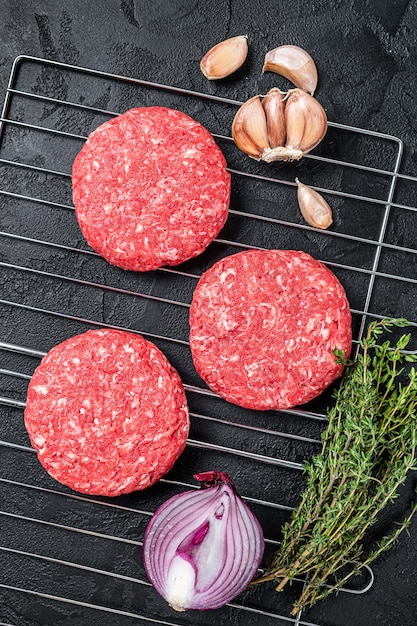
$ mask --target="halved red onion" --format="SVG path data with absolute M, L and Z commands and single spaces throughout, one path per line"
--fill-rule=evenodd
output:
M 237 493 L 232 481 L 227 474 L 218 472 L 207 472 L 193 476 L 202 483 L 201 490 L 189 491 L 174 496 L 157 509 L 146 528 L 143 547 L 143 560 L 146 572 L 156 591 L 176 610 L 198 609 L 202 610 L 218 608 L 230 601 L 243 591 L 255 576 L 263 556 L 264 548 L 263 532 L 258 520 Z

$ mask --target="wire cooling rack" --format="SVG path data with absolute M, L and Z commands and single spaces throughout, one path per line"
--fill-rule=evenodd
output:
M 393 136 L 332 123 L 322 144 L 299 163 L 266 165 L 254 162 L 238 152 L 229 134 L 238 101 L 21 55 L 13 65 L 2 112 L 0 144 L 1 210 L 0 217 L 1 317 L 3 328 L 0 404 L 1 416 L 0 588 L 2 624 L 56 624 L 67 618 L 71 624 L 158 624 L 175 625 L 229 623 L 318 625 L 311 613 L 289 617 L 292 598 L 300 586 L 279 595 L 266 586 L 245 592 L 237 601 L 215 612 L 174 614 L 149 586 L 141 562 L 141 543 L 146 524 L 156 507 L 175 493 L 196 487 L 192 474 L 210 469 L 226 470 L 263 525 L 269 552 L 278 544 L 281 526 L 297 503 L 303 486 L 302 461 L 318 451 L 330 392 L 302 409 L 274 412 L 247 411 L 224 402 L 206 388 L 193 369 L 188 346 L 188 311 L 197 278 L 218 258 L 246 248 L 301 248 L 329 266 L 344 284 L 352 309 L 355 346 L 372 318 L 407 317 L 416 327 L 416 242 L 415 211 L 407 197 L 416 178 L 399 174 L 403 150 L 402 142 Z M 77 333 L 103 326 L 139 331 L 163 350 L 184 380 L 193 423 L 185 453 L 165 479 L 149 490 L 114 499 L 83 497 L 54 482 L 40 467 L 22 425 L 27 383 L 42 356 L 57 343 Z M 225 155 L 232 178 L 232 200 L 229 220 L 219 237 L 203 255 L 174 269 L 165 268 L 145 274 L 125 272 L 109 265 L 87 246 L 76 224 L 71 197 L 71 165 L 88 134 L 101 123 L 132 106 L 167 105 L 184 111 L 209 128 Z M 324 194 L 334 209 L 334 225 L 327 231 L 319 231 L 303 223 L 296 202 L 295 176 Z M 372 586 L 373 572 L 369 567 L 345 594 L 363 594 Z

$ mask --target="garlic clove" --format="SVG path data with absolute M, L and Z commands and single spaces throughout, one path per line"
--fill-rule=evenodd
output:
M 215 80 L 224 78 L 230 75 L 239 69 L 243 64 L 247 57 L 248 51 L 247 36 L 236 36 L 220 42 L 210 49 L 203 57 L 200 62 L 200 68 L 205 77 L 210 80 Z
M 321 104 L 312 96 L 300 89 L 296 88 L 287 92 L 289 93 L 285 109 L 285 121 L 287 137 L 286 144 L 290 158 L 295 160 L 307 153 L 320 143 L 327 131 L 327 116 Z
M 311 56 L 303 49 L 294 45 L 283 45 L 267 52 L 264 62 L 263 71 L 271 71 L 283 76 L 289 80 L 297 87 L 313 95 L 316 89 L 318 81 L 318 74 L 316 66 Z
M 260 96 L 257 95 L 245 102 L 239 109 L 236 114 L 232 124 L 232 136 L 237 147 L 245 153 L 256 160 L 260 160 L 262 156 L 263 150 L 269 146 L 266 116 L 263 108 Z
M 275 148 L 284 146 L 286 141 L 285 118 L 284 114 L 285 108 L 285 102 L 286 94 L 277 88 L 272 88 L 263 99 L 262 104 L 266 115 L 269 144 L 270 148 Z
M 295 181 L 297 184 L 297 196 L 299 207 L 303 217 L 308 224 L 319 229 L 326 229 L 333 223 L 332 214 L 332 210 L 324 198 L 316 191 L 303 183 L 296 177 Z

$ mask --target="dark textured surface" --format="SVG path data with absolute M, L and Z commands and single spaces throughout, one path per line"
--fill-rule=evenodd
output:
M 403 173 L 417 175 L 416 71 L 417 1 L 235 0 L 212 2 L 193 0 L 0 0 L 0 93 L 4 95 L 14 57 L 26 54 L 241 100 L 277 85 L 287 88 L 285 80 L 261 72 L 264 53 L 279 44 L 292 43 L 305 47 L 317 62 L 320 80 L 317 94 L 331 121 L 395 135 L 404 141 Z M 143 577 L 139 542 L 148 517 L 142 513 L 169 496 L 169 485 L 117 502 L 132 509 L 108 509 L 100 516 L 98 506 L 69 498 L 40 492 L 34 497 L 30 489 L 1 484 L 1 508 L 10 514 L 0 518 L 0 545 L 59 558 L 132 578 Z M 286 624 L 283 620 L 239 613 L 233 609 L 182 616 L 175 614 L 147 588 L 139 588 L 132 580 L 70 570 L 58 564 L 21 555 L 15 559 L 10 552 L 2 554 L 0 583 L 114 608 L 177 624 Z M 415 518 L 407 535 L 374 565 L 375 585 L 364 595 L 339 594 L 306 613 L 303 620 L 322 626 L 414 626 L 417 622 L 417 522 Z M 39 284 L 36 277 L 1 267 L 1 299 L 25 299 L 30 294 L 33 305 L 57 307 L 64 313 L 82 311 L 86 317 L 151 332 L 156 324 L 161 333 L 186 338 L 186 310 L 175 311 L 148 304 L 140 309 L 126 294 L 101 293 L 85 285 L 75 292 L 51 278 Z M 118 286 L 186 300 L 192 287 L 167 276 L 134 277 L 112 272 L 96 258 L 67 258 L 67 253 L 3 241 L 0 260 L 59 272 L 65 264 L 67 274 L 104 283 L 113 279 Z M 148 622 L 0 587 L 0 621 L 14 626 L 107 624 L 125 626 Z M 371 262 L 368 247 L 324 240 L 307 231 L 276 239 L 266 222 L 255 232 L 233 217 L 222 235 L 256 245 L 298 246 L 330 262 L 336 258 L 368 268 Z M 43 319 L 43 315 L 2 307 L 0 319 L 4 340 L 44 350 L 70 334 L 86 330 L 83 324 L 63 319 Z M 58 224 L 47 207 L 25 213 L 5 196 L 0 196 L 1 229 L 41 238 L 53 227 L 54 241 L 84 248 L 71 211 L 64 212 Z M 302 486 L 300 476 L 286 469 L 270 468 L 266 479 L 262 464 L 230 460 L 238 487 L 245 495 L 296 504 Z M 199 71 L 199 60 L 210 46 L 226 37 L 247 33 L 250 51 L 245 67 L 231 78 L 217 83 L 207 81 Z M 28 133 L 23 138 L 11 129 L 2 145 L 2 158 L 13 158 L 17 152 L 35 166 L 67 169 L 80 144 L 50 145 Z M 70 84 L 59 76 L 47 86 L 55 97 L 79 99 L 100 108 L 119 111 L 135 104 L 135 94 L 128 85 L 119 89 L 86 81 L 72 92 Z M 330 170 L 308 160 L 299 169 L 311 183 L 361 193 L 386 198 L 387 186 L 383 179 Z M 391 148 L 367 139 L 343 142 L 330 130 L 324 148 L 335 157 L 384 168 L 392 167 Z M 378 208 L 352 201 L 348 206 L 335 198 L 335 224 L 345 233 L 375 238 L 379 219 Z M 57 489 L 39 470 L 34 454 L 4 447 L 0 456 L 1 478 Z M 22 193 L 39 193 L 52 201 L 71 203 L 69 181 L 11 175 L 0 169 L 1 187 Z M 267 187 L 242 179 L 233 181 L 234 208 L 273 215 L 277 199 Z M 380 279 L 374 293 L 375 310 L 382 301 L 386 312 L 416 319 L 417 296 L 406 283 L 394 288 Z M 252 415 L 214 400 L 194 396 L 189 398 L 192 410 L 243 423 L 270 426 L 271 414 Z M 396 245 L 415 247 L 417 238 L 416 214 L 393 210 L 386 240 Z M 207 465 L 224 462 L 224 456 L 191 448 L 177 466 L 175 479 L 191 482 L 190 468 L 213 469 Z M 20 409 L 1 407 L 1 440 L 28 446 Z M 191 112 L 215 132 L 228 134 L 231 118 L 215 107 L 190 104 Z M 102 119 L 55 115 L 53 105 L 37 116 L 84 135 Z M 276 441 L 268 435 L 254 442 L 249 430 L 239 443 L 242 448 L 302 461 L 295 450 L 275 450 Z M 194 420 L 191 437 L 226 445 L 233 436 L 226 425 L 212 425 Z M 381 260 L 382 270 L 416 277 L 415 257 L 385 251 Z M 185 346 L 162 346 L 189 384 L 199 384 Z M 247 603 L 287 615 L 292 591 L 285 600 L 257 589 Z M 20 520 L 17 524 L 12 515 L 20 515 L 127 539 L 123 543 Z M 318 437 L 319 425 L 288 417 L 277 422 L 277 429 Z M 363 306 L 365 284 L 338 270 L 354 309 Z M 1 394 L 24 400 L 26 381 L 5 376 Z M 2 366 L 31 374 L 37 359 L 6 355 Z M 411 475 L 391 513 L 402 516 L 411 499 L 416 477 Z M 268 517 L 261 506 L 259 513 L 267 533 L 278 539 L 284 512 Z M 403 181 L 398 188 L 398 202 L 416 206 L 415 186 Z M 22 120 L 34 102 L 20 102 L 14 114 Z M 211 256 L 202 256 L 202 266 L 224 253 L 214 247 Z M 41 72 L 33 81 L 45 92 L 45 75 Z M 286 190 L 279 189 L 281 204 L 285 212 Z M 304 447 L 303 455 L 314 453 L 314 445 Z

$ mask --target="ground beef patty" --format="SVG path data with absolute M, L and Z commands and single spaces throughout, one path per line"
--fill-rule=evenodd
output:
M 331 271 L 304 252 L 288 250 L 252 250 L 229 256 L 218 262 L 202 276 L 196 287 L 190 310 L 190 345 L 196 370 L 212 390 L 230 402 L 252 409 L 282 409 L 305 403 L 320 394 L 342 371 L 342 367 L 337 365 L 332 351 L 336 348 L 344 350 L 346 355 L 350 354 L 351 342 L 351 318 L 349 306 L 343 287 Z
M 207 129 L 182 112 L 164 107 L 143 107 L 130 110 L 98 127 L 89 137 L 74 162 L 72 175 L 73 197 L 78 223 L 89 245 L 112 264 L 128 270 L 147 271 L 166 265 L 176 265 L 203 252 L 221 230 L 227 218 L 230 199 L 230 175 L 227 171 L 224 156 Z
M 112 330 L 93 330 L 69 339 L 53 348 L 42 360 L 30 381 L 24 418 L 29 437 L 41 463 L 53 478 L 77 491 L 89 494 L 113 496 L 145 488 L 155 483 L 168 471 L 184 449 L 189 428 L 188 410 L 182 384 L 177 373 L 157 347 L 139 335 L 124 331 Z

